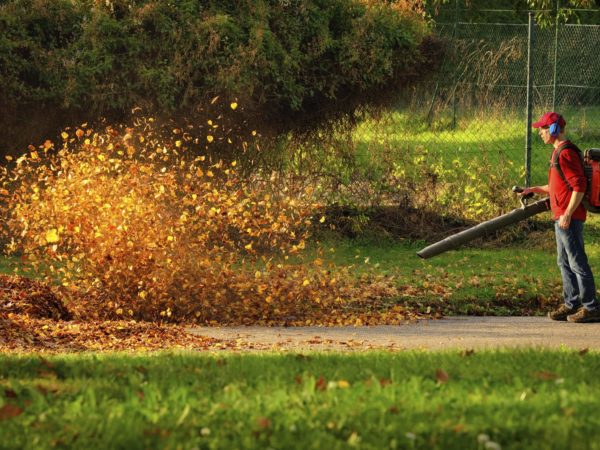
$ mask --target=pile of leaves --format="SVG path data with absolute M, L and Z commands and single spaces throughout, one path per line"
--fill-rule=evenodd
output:
M 67 310 L 62 302 L 55 294 L 50 287 L 44 284 L 24 277 L 0 275 L 0 314 L 12 314 L 25 315 L 35 318 L 42 319 L 44 318 L 56 320 L 72 320 L 72 314 Z
M 278 173 L 240 176 L 236 162 L 211 161 L 207 156 L 220 124 L 211 120 L 199 136 L 192 127 L 170 129 L 167 133 L 150 118 L 138 118 L 132 126 L 107 126 L 98 132 L 84 125 L 63 131 L 61 148 L 48 141 L 38 148 L 32 148 L 2 171 L 0 193 L 5 226 L 2 230 L 8 253 L 20 255 L 21 269 L 41 277 L 47 285 L 59 285 L 61 299 L 86 320 L 123 320 L 225 324 L 341 324 L 396 323 L 414 317 L 413 312 L 397 304 L 384 305 L 381 299 L 400 296 L 395 281 L 374 275 L 358 281 L 350 269 L 325 264 L 320 249 L 312 259 L 304 255 L 312 221 L 325 222 L 326 217 L 312 217 L 312 212 L 321 208 L 308 181 L 287 178 Z M 384 306 L 370 312 L 373 300 Z
M 59 351 L 108 350 L 153 350 L 171 348 L 206 349 L 222 343 L 216 340 L 186 333 L 183 327 L 167 324 L 130 321 L 109 321 L 87 320 L 68 310 L 57 296 L 57 290 L 43 283 L 23 277 L 0 275 L 0 350 L 5 351 Z
M 67 322 L 33 318 L 26 315 L 0 315 L 0 351 L 11 351 L 96 351 L 157 350 L 164 349 L 180 349 L 201 350 L 227 348 L 218 340 L 188 333 L 183 327 L 171 324 L 130 321 L 91 321 L 87 322 L 75 321 Z
M 141 351 L 169 349 L 210 350 L 244 350 L 256 348 L 252 343 L 238 340 L 222 340 L 206 337 L 190 332 L 184 324 L 172 324 L 161 321 L 153 322 L 130 320 L 101 320 L 90 317 L 90 311 L 80 305 L 74 305 L 74 312 L 69 311 L 58 296 L 64 289 L 19 276 L 0 275 L 0 351 L 5 352 L 126 351 Z M 273 325 L 313 324 L 318 325 L 359 325 L 396 324 L 419 317 L 400 306 L 387 307 L 379 299 L 367 304 L 366 299 L 347 305 L 339 305 L 339 310 L 333 310 L 327 315 L 315 309 L 312 316 L 290 317 L 283 321 L 271 320 L 263 323 Z M 382 298 L 389 294 L 389 287 L 380 281 L 370 287 L 372 295 L 377 294 Z

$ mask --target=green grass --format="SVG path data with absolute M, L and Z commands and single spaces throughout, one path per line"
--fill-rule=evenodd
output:
M 31 278 L 38 278 L 41 276 L 39 274 L 35 274 L 30 271 L 28 272 L 21 270 L 21 261 L 19 257 L 12 256 L 0 255 L 0 274 L 12 275 L 14 274 Z M 15 273 L 15 268 L 18 269 Z
M 555 255 L 547 250 L 511 246 L 507 248 L 487 249 L 468 248 L 449 252 L 427 260 L 420 259 L 415 253 L 426 244 L 403 242 L 375 242 L 368 239 L 356 242 L 342 241 L 337 243 L 337 253 L 331 257 L 338 264 L 354 264 L 354 271 L 358 274 L 370 271 L 395 277 L 396 282 L 402 286 L 411 286 L 421 288 L 421 295 L 416 298 L 400 298 L 394 300 L 402 303 L 415 304 L 423 311 L 429 308 L 448 314 L 472 314 L 501 315 L 543 313 L 538 307 L 541 299 L 555 299 L 560 292 L 560 278 Z M 596 252 L 591 264 L 600 260 Z
M 522 241 L 504 246 L 498 245 L 479 249 L 474 245 L 447 252 L 427 260 L 420 259 L 415 253 L 429 243 L 388 239 L 375 236 L 353 239 L 335 238 L 329 235 L 323 238 L 322 245 L 325 249 L 336 248 L 335 252 L 325 252 L 326 258 L 338 265 L 352 265 L 357 276 L 368 271 L 393 276 L 400 286 L 422 287 L 420 298 L 400 298 L 395 301 L 417 304 L 422 311 L 429 307 L 447 314 L 482 314 L 491 315 L 532 314 L 543 314 L 550 303 L 560 301 L 562 294 L 560 271 L 556 263 L 555 243 L 553 230 L 549 228 L 536 242 Z M 600 215 L 589 215 L 585 230 L 587 251 L 591 266 L 596 276 L 600 275 Z
M 9 274 L 13 273 L 13 268 L 11 265 L 11 258 L 4 257 L 0 257 L 0 273 L 5 274 Z
M 501 162 L 501 155 L 515 164 L 511 169 L 513 184 L 523 183 L 525 146 L 525 117 L 522 111 L 512 112 L 508 111 L 503 114 L 497 113 L 484 119 L 462 114 L 458 117 L 456 129 L 452 129 L 449 120 L 435 122 L 427 127 L 418 114 L 405 112 L 389 113 L 383 122 L 365 121 L 354 131 L 355 140 L 358 144 L 359 159 L 366 164 L 376 150 L 386 144 L 400 153 L 421 154 L 426 150 L 428 159 L 441 158 L 447 165 L 457 158 L 468 161 L 480 159 L 484 154 L 488 159 L 488 163 Z M 567 135 L 583 150 L 587 148 L 600 148 L 600 108 L 596 107 L 566 108 L 562 113 L 568 122 Z M 548 165 L 551 148 L 544 145 L 538 135 L 537 130 L 533 130 L 532 141 L 532 184 L 546 184 Z M 533 114 L 541 114 L 541 110 Z
M 456 352 L 434 353 L 408 352 L 397 353 L 329 354 L 204 355 L 194 354 L 117 355 L 63 355 L 43 360 L 36 356 L 0 356 L 0 412 L 6 403 L 22 409 L 22 415 L 0 419 L 0 448 L 42 449 L 47 448 L 271 448 L 275 449 L 404 448 L 484 449 L 483 433 L 503 448 L 600 448 L 598 407 L 600 354 L 565 351 L 481 351 L 467 356 Z

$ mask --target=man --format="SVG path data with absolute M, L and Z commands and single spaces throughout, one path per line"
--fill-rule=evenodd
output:
M 555 230 L 557 246 L 557 260 L 562 276 L 564 304 L 557 309 L 548 313 L 549 319 L 579 323 L 588 322 L 600 322 L 600 304 L 596 298 L 595 281 L 584 249 L 583 228 L 587 213 L 581 202 L 585 194 L 587 181 L 584 172 L 581 154 L 575 145 L 565 138 L 564 131 L 567 121 L 557 112 L 547 112 L 538 121 L 533 124 L 533 128 L 539 128 L 539 134 L 544 143 L 553 146 L 547 185 L 526 188 L 519 195 L 533 193 L 549 195 Z

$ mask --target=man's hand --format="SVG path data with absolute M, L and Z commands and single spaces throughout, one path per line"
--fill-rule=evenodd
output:
M 571 215 L 565 214 L 564 214 L 559 217 L 559 227 L 562 229 L 568 229 L 570 225 L 571 221 Z
M 520 192 L 518 192 L 518 195 L 522 197 L 530 194 L 534 194 L 535 192 L 533 188 L 525 188 Z
M 545 194 L 549 194 L 549 188 L 548 184 L 543 186 L 534 186 L 527 188 L 518 188 L 518 190 L 514 189 L 518 187 L 513 187 L 513 192 L 515 192 L 520 196 L 525 196 L 533 194 L 538 194 L 542 195 Z

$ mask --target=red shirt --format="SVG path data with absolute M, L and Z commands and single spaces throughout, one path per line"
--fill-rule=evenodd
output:
M 565 177 L 569 184 L 565 183 L 558 172 L 552 165 L 557 150 L 554 149 L 551 157 L 548 178 L 549 192 L 551 208 L 553 215 L 553 220 L 558 220 L 560 216 L 564 214 L 567 209 L 571 196 L 572 191 L 582 192 L 586 191 L 587 182 L 580 158 L 576 151 L 570 148 L 566 148 L 561 151 L 559 158 L 559 163 Z M 587 213 L 583 205 L 580 203 L 573 214 L 571 219 L 585 221 Z

